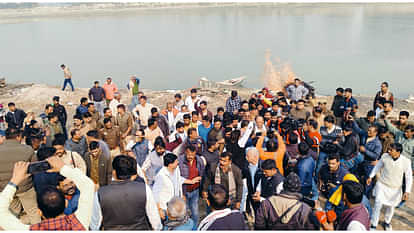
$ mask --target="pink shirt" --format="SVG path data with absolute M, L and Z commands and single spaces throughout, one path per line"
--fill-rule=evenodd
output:
M 117 85 L 112 82 L 110 83 L 112 84 L 107 84 L 106 82 L 103 86 L 103 88 L 105 91 L 106 99 L 111 100 L 114 98 L 114 93 L 118 91 Z

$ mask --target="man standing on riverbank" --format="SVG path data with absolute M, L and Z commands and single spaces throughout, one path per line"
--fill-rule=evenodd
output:
M 95 81 L 94 84 L 94 85 L 89 91 L 88 95 L 90 100 L 93 101 L 97 111 L 98 111 L 100 115 L 103 115 L 104 102 L 103 102 L 105 98 L 105 90 L 101 87 L 99 85 L 99 81 Z
M 110 77 L 108 77 L 106 82 L 103 86 L 104 91 L 105 89 L 105 93 L 106 103 L 109 108 L 110 103 L 114 97 L 115 92 L 119 91 L 115 83 L 112 82 L 112 78 Z
M 64 73 L 64 84 L 62 90 L 63 91 L 64 91 L 68 83 L 71 86 L 72 90 L 72 92 L 74 92 L 74 88 L 71 78 L 72 80 L 72 74 L 69 69 L 68 67 L 67 67 L 63 64 L 60 66 Z

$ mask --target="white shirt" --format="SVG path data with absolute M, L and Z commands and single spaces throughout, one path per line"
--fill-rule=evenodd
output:
M 352 221 L 351 221 L 347 227 L 347 231 L 367 231 L 367 230 L 363 224 L 358 221 L 354 221 L 356 220 Z
M 151 109 L 155 106 L 146 102 L 145 106 L 143 106 L 140 104 L 139 104 L 133 109 L 133 113 L 136 118 L 139 119 L 142 126 L 147 126 L 148 120 L 150 118 L 151 114 Z M 139 112 L 139 116 L 138 117 L 137 111 Z
M 191 112 L 196 111 L 195 106 L 194 106 L 196 102 L 200 99 L 198 96 L 197 96 L 194 101 L 191 97 L 192 96 L 188 96 L 185 101 L 185 105 L 187 105 L 189 111 Z
M 170 171 L 166 168 L 168 167 L 163 167 L 158 173 L 155 178 L 154 186 L 153 187 L 153 191 L 155 202 L 159 204 L 162 209 L 167 210 L 167 204 L 172 198 L 176 196 L 181 197 L 183 193 L 182 192 L 182 186 L 185 180 L 180 173 L 180 169 L 177 167 L 171 175 Z
M 173 131 L 174 131 L 175 127 L 175 118 L 173 112 L 168 111 L 167 114 L 168 123 L 170 132 Z
M 146 214 L 152 227 L 153 227 L 153 230 L 157 231 L 161 231 L 162 228 L 161 219 L 159 215 L 159 213 L 154 197 L 153 193 L 150 187 L 146 184 L 146 207 L 145 205 Z
M 110 110 L 111 108 L 112 113 L 114 116 L 117 115 L 117 107 L 120 103 L 121 105 L 120 101 L 119 101 L 114 98 L 115 99 L 112 99 L 109 105 Z

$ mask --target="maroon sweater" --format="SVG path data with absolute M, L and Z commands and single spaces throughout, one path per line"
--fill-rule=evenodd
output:
M 352 208 L 346 209 L 342 214 L 339 222 L 338 229 L 339 230 L 346 231 L 349 224 L 353 221 L 357 221 L 364 225 L 367 231 L 370 227 L 370 223 L 369 214 L 367 210 L 363 204 L 361 204 L 357 206 Z

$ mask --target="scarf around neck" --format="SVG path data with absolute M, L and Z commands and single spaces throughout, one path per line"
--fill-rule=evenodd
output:
M 231 164 L 228 172 L 229 188 L 229 193 L 230 199 L 234 199 L 236 196 L 236 189 L 235 180 L 233 174 Z M 221 184 L 220 166 L 218 165 L 215 171 L 215 184 Z

